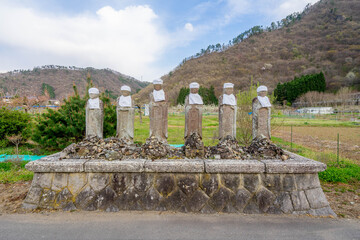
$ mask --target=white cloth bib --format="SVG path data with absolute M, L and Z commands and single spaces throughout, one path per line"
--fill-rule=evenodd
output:
M 100 107 L 100 102 L 99 98 L 91 99 L 91 97 L 88 101 L 88 105 L 89 109 L 99 109 Z
M 234 94 L 229 94 L 231 95 L 225 94 L 223 94 L 223 101 L 222 103 L 226 105 L 236 106 L 237 105 L 236 100 Z
M 161 90 L 157 91 L 158 90 L 153 90 L 153 94 L 154 100 L 155 102 L 164 101 L 165 99 L 165 94 L 162 88 Z
M 198 94 L 194 94 L 190 93 L 189 96 L 189 104 L 203 104 L 203 101 L 200 95 Z
M 267 96 L 263 97 L 259 96 L 257 97 L 262 107 L 270 107 L 272 106 L 268 97 Z
M 122 107 L 131 107 L 132 105 L 132 101 L 131 96 L 122 96 L 124 95 L 120 96 L 119 101 L 119 106 Z

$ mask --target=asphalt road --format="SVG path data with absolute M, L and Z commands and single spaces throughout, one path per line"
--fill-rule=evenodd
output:
M 210 215 L 182 214 L 147 212 L 125 212 L 115 213 L 93 212 L 73 212 L 75 213 L 13 214 L 0 216 L 0 240 L 14 239 L 18 240 L 25 239 L 108 239 L 152 239 L 156 240 L 173 239 L 267 239 L 297 239 L 301 240 L 316 239 L 337 240 L 360 239 L 360 220 L 301 217 L 293 216 L 236 215 L 232 214 Z

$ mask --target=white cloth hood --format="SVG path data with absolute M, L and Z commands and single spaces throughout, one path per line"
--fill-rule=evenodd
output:
M 131 96 L 125 96 L 121 95 L 119 99 L 119 106 L 122 107 L 131 107 L 132 105 L 132 101 Z
M 153 81 L 153 84 L 163 84 L 163 80 L 161 79 L 157 79 Z
M 234 84 L 232 83 L 224 83 L 223 88 L 233 88 L 234 86 Z
M 262 85 L 258 87 L 257 90 L 258 93 L 262 91 L 268 91 L 268 88 L 266 86 Z
M 222 104 L 228 105 L 235 106 L 237 105 L 235 96 L 233 95 L 235 94 L 229 94 L 231 95 L 225 94 L 223 94 L 223 97 Z
M 154 100 L 155 102 L 164 101 L 165 99 L 165 93 L 163 89 L 159 90 L 153 90 L 153 94 Z
M 189 104 L 203 104 L 203 101 L 200 95 L 199 94 L 195 94 L 191 93 L 189 95 Z
M 88 91 L 89 94 L 99 94 L 99 90 L 96 88 L 90 88 Z
M 272 106 L 268 97 L 267 96 L 263 97 L 259 96 L 257 98 L 259 101 L 262 107 L 270 107 Z
M 128 91 L 131 92 L 131 88 L 129 86 L 125 85 L 124 84 L 121 88 L 122 92 L 124 89 L 124 91 Z
M 191 90 L 193 88 L 198 88 L 201 86 L 196 82 L 192 82 L 192 84 L 191 82 L 189 86 Z
M 99 98 L 91 99 L 91 97 L 88 101 L 88 105 L 89 109 L 100 109 L 100 100 Z

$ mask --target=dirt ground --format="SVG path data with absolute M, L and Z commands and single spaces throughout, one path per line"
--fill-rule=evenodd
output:
M 340 156 L 346 157 L 354 160 L 360 164 L 360 127 L 355 128 L 343 127 L 317 127 L 297 126 L 293 126 L 293 143 L 301 145 L 317 151 L 328 151 L 336 153 L 337 149 L 337 135 L 339 132 L 340 146 Z M 291 141 L 291 127 L 286 126 L 282 126 L 275 129 L 272 133 L 273 136 L 281 138 L 289 142 Z
M 332 209 L 337 213 L 339 217 L 343 218 L 360 219 L 360 183 L 356 185 L 340 184 L 336 184 L 324 183 L 322 185 L 325 195 L 326 195 Z M 22 202 L 25 198 L 31 183 L 30 181 L 26 182 L 22 182 L 7 184 L 0 184 L 0 214 L 19 213 L 36 212 L 40 210 L 28 211 L 21 208 Z M 45 210 L 45 212 L 50 212 L 49 210 Z M 44 210 L 40 211 L 44 213 Z

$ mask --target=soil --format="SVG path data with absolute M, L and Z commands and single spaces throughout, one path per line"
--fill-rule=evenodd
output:
M 322 187 L 325 194 L 329 202 L 331 207 L 335 213 L 337 213 L 338 217 L 360 219 L 360 183 L 355 184 L 351 185 L 342 183 L 338 183 L 334 184 L 330 183 L 322 183 Z
M 0 213 L 21 213 L 26 212 L 25 210 L 21 208 L 23 200 L 24 200 L 30 187 L 31 183 L 31 181 L 25 181 L 27 182 L 7 183 L 0 183 Z
M 337 184 L 326 183 L 322 183 L 323 190 L 329 202 L 331 207 L 338 215 L 338 217 L 343 218 L 360 219 L 360 183 L 352 185 L 339 183 Z M 1 183 L 0 186 L 0 214 L 18 213 L 39 212 L 39 210 L 25 210 L 21 208 L 22 203 L 25 198 L 29 188 L 31 184 L 31 180 L 26 182 L 9 183 L 5 184 Z M 41 212 L 54 212 L 54 210 L 41 210 Z
M 336 153 L 337 149 L 337 135 L 339 132 L 340 146 L 340 156 L 346 157 L 354 160 L 360 164 L 360 128 L 336 127 L 315 127 L 297 126 L 293 126 L 293 143 L 301 145 L 307 147 L 316 151 L 327 151 L 331 152 Z M 291 127 L 283 126 L 278 128 L 274 131 L 272 133 L 273 136 L 281 138 L 289 142 L 291 141 Z

